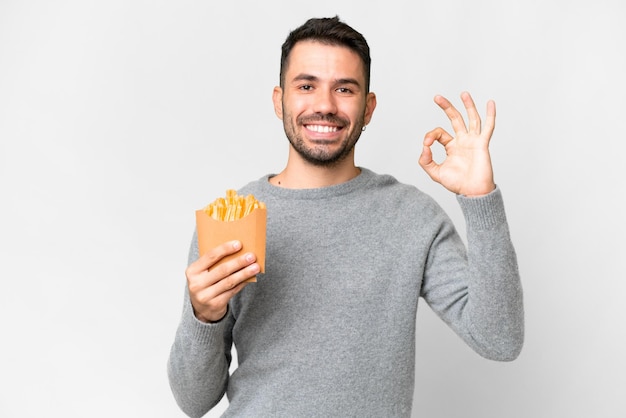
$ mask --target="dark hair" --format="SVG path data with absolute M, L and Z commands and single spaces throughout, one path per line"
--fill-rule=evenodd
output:
M 345 46 L 358 54 L 362 61 L 364 66 L 364 71 L 366 92 L 369 92 L 371 60 L 369 47 L 364 37 L 358 32 L 335 16 L 332 18 L 312 18 L 307 21 L 301 26 L 290 32 L 282 47 L 280 71 L 280 85 L 284 87 L 284 75 L 291 51 L 298 41 L 311 40 L 323 43 L 328 45 Z

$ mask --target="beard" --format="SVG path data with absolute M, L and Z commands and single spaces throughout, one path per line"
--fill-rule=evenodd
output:
M 297 127 L 302 127 L 306 124 L 311 124 L 317 122 L 327 122 L 335 124 L 345 129 L 349 125 L 349 121 L 333 115 L 316 115 L 304 117 L 299 117 L 294 121 L 290 113 L 285 111 L 283 106 L 283 123 L 285 133 L 290 143 L 294 149 L 305 161 L 316 166 L 333 166 L 344 160 L 351 153 L 359 139 L 364 125 L 364 115 L 360 116 L 353 127 L 342 141 L 339 147 L 335 150 L 331 151 L 322 142 L 318 145 L 308 145 L 304 139 L 302 133 L 297 131 Z

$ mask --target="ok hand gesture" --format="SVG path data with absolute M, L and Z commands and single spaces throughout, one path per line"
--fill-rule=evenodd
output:
M 422 154 L 419 159 L 419 164 L 433 180 L 439 183 L 452 192 L 467 196 L 477 196 L 487 194 L 495 189 L 492 166 L 488 147 L 495 125 L 495 103 L 490 100 L 487 104 L 487 110 L 485 124 L 481 127 L 481 120 L 472 98 L 468 92 L 462 92 L 461 97 L 468 115 L 469 126 L 466 126 L 462 115 L 447 99 L 441 96 L 435 96 L 434 101 L 446 114 L 451 122 L 455 134 L 454 138 L 440 126 L 425 135 Z M 446 153 L 446 159 L 439 164 L 434 162 L 431 147 L 436 141 L 443 145 Z

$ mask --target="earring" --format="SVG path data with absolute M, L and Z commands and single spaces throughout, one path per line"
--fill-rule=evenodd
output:
M 366 130 L 366 126 L 365 124 L 362 128 L 362 132 L 364 132 Z

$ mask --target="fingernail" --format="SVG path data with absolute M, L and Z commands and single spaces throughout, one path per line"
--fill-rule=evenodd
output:
M 237 250 L 241 248 L 241 243 L 238 241 L 233 241 L 232 244 L 233 249 L 236 249 Z
M 246 261 L 250 261 L 249 262 L 254 260 L 254 255 L 251 253 L 249 253 L 245 255 L 245 256 Z

